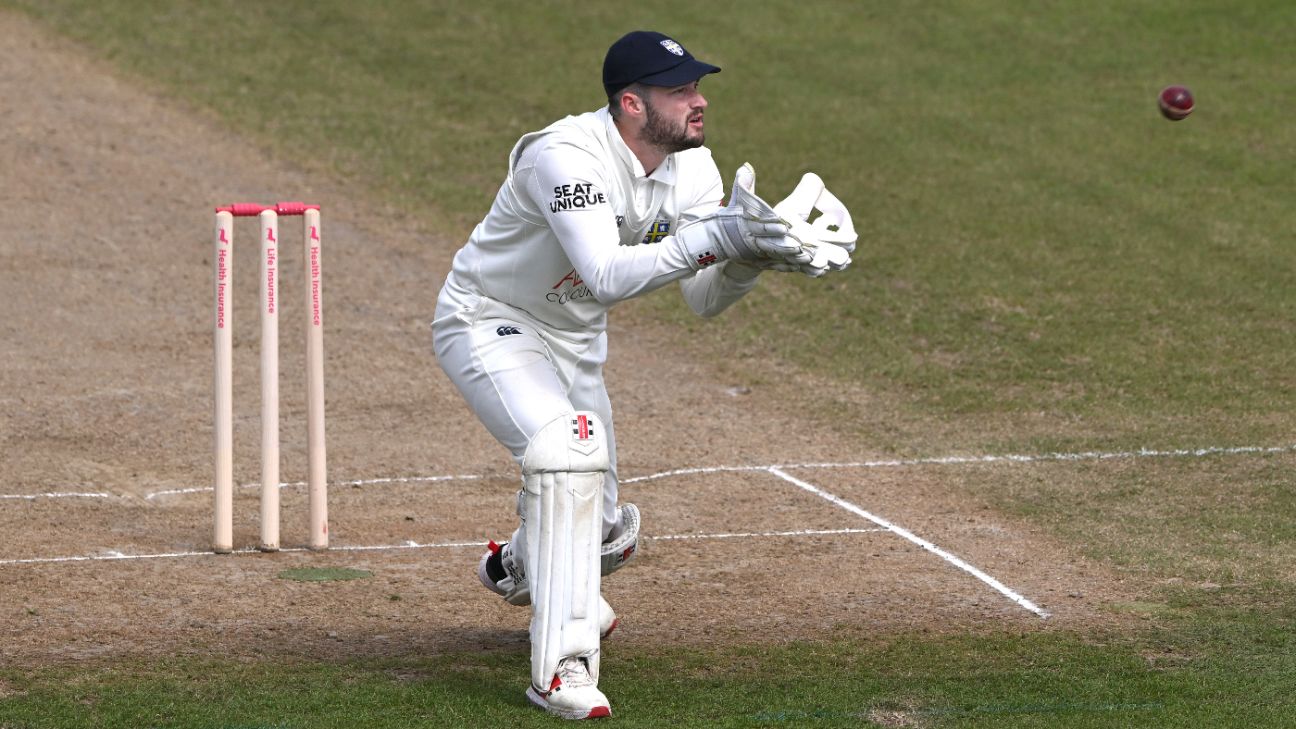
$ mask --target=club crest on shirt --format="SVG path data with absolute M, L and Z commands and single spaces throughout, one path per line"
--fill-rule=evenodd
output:
M 553 197 L 549 205 L 551 212 L 555 213 L 564 211 L 588 209 L 607 202 L 604 193 L 595 189 L 592 183 L 573 183 L 571 184 L 558 185 L 553 188 Z
M 643 244 L 651 244 L 659 242 L 670 234 L 671 222 L 664 220 L 657 220 L 651 225 L 642 241 Z

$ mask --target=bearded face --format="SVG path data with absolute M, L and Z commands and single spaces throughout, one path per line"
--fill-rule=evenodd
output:
M 696 84 L 686 87 L 664 90 L 656 101 L 650 100 L 646 95 L 643 99 L 646 121 L 641 133 L 642 139 L 669 154 L 702 146 L 705 141 L 703 126 L 703 113 L 706 103 L 696 89 Z

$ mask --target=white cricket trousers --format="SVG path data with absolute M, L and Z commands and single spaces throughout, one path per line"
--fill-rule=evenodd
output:
M 440 293 L 432 327 L 433 349 L 440 365 L 491 434 L 507 448 L 519 466 L 534 435 L 554 419 L 583 409 L 596 413 L 604 424 L 611 464 L 603 485 L 602 534 L 605 541 L 616 525 L 618 490 L 615 440 L 611 408 L 601 370 L 606 359 L 606 332 L 594 337 L 573 337 L 571 333 L 551 329 L 521 310 L 465 290 L 448 281 Z

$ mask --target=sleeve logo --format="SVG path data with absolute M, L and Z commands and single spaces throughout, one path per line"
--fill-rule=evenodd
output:
M 553 198 L 549 205 L 551 212 L 556 213 L 562 211 L 588 209 L 607 202 L 604 194 L 594 189 L 592 183 L 576 183 L 556 186 L 553 189 Z

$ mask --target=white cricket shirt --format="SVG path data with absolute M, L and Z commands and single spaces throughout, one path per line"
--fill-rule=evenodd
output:
M 723 196 L 722 179 L 709 151 L 701 147 L 672 154 L 649 176 L 625 143 L 606 109 L 566 118 L 520 139 L 509 156 L 509 172 L 489 212 L 454 259 L 446 286 L 461 293 L 483 296 L 524 311 L 552 328 L 594 337 L 606 329 L 606 313 L 613 304 L 678 280 L 691 309 L 704 316 L 715 315 L 755 286 L 757 270 L 725 262 L 694 273 L 683 246 L 671 235 L 679 226 L 719 207 Z

